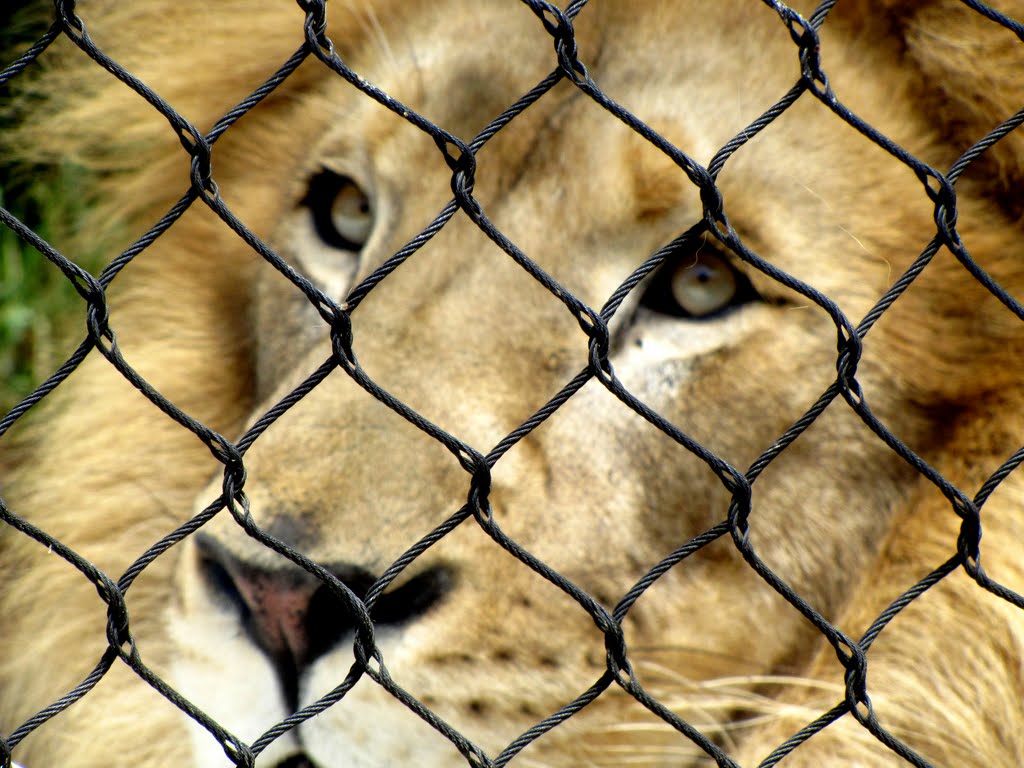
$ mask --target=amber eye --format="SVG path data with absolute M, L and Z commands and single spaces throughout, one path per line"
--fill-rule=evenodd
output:
M 302 204 L 309 209 L 317 235 L 329 246 L 348 251 L 360 251 L 372 235 L 375 219 L 372 203 L 369 197 L 359 185 L 349 177 L 325 170 L 312 177 Z
M 746 278 L 733 267 L 727 259 L 706 246 L 695 254 L 687 254 L 674 261 L 665 264 L 653 277 L 650 285 L 641 300 L 642 305 L 656 312 L 683 318 L 700 319 L 714 317 L 735 306 L 758 299 L 756 291 Z

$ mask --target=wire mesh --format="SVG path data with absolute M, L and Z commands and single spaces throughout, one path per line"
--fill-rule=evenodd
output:
M 527 747 L 613 689 L 622 690 L 720 767 L 737 765 L 719 739 L 708 735 L 646 689 L 634 669 L 624 625 L 634 605 L 668 574 L 687 567 L 690 558 L 718 540 L 729 540 L 747 566 L 811 624 L 831 647 L 845 671 L 845 690 L 836 704 L 774 750 L 760 765 L 773 766 L 840 717 L 849 716 L 909 765 L 929 766 L 928 759 L 887 729 L 874 711 L 867 681 L 871 646 L 903 610 L 953 573 L 965 572 L 978 586 L 1020 610 L 1024 598 L 981 568 L 982 505 L 1024 459 L 1024 448 L 1011 454 L 974 493 L 955 485 L 900 439 L 870 407 L 857 374 L 871 330 L 944 249 L 1015 318 L 1024 320 L 1024 307 L 973 258 L 958 231 L 958 182 L 968 168 L 1024 121 L 1021 109 L 967 148 L 945 173 L 926 164 L 849 109 L 831 87 L 820 34 L 837 2 L 823 2 L 806 18 L 779 1 L 750 2 L 771 9 L 790 33 L 800 78 L 778 102 L 701 164 L 603 91 L 591 74 L 596 53 L 577 40 L 574 23 L 588 10 L 584 0 L 560 8 L 539 0 L 521 0 L 551 37 L 557 66 L 470 140 L 464 140 L 368 82 L 339 56 L 331 36 L 346 33 L 329 27 L 325 0 L 299 0 L 293 57 L 205 133 L 97 46 L 78 13 L 88 19 L 89 2 L 55 0 L 55 20 L 46 35 L 0 72 L 0 86 L 30 71 L 53 42 L 64 37 L 164 117 L 190 157 L 189 179 L 182 197 L 146 232 L 94 277 L 0 207 L 0 220 L 62 272 L 75 287 L 86 307 L 88 334 L 65 363 L 0 421 L 0 438 L 74 374 L 85 358 L 99 355 L 167 417 L 196 436 L 224 467 L 220 498 L 152 545 L 119 577 L 108 575 L 16 508 L 0 502 L 5 537 L 31 537 L 94 585 L 107 610 L 107 649 L 82 682 L 0 738 L 0 766 L 10 766 L 20 743 L 36 730 L 62 728 L 56 716 L 90 693 L 116 664 L 125 666 L 214 736 L 235 766 L 250 766 L 277 739 L 344 699 L 360 680 L 367 677 L 447 739 L 472 767 L 510 764 Z M 215 146 L 246 115 L 311 61 L 431 138 L 450 173 L 451 199 L 425 229 L 355 285 L 343 301 L 326 293 L 234 214 L 219 192 L 214 166 Z M 613 366 L 616 313 L 681 246 L 710 236 L 748 268 L 775 281 L 820 309 L 833 323 L 836 343 L 834 379 L 812 406 L 743 471 L 644 402 L 619 379 Z M 432 422 L 383 387 L 362 366 L 354 353 L 359 332 L 352 318 L 361 304 L 459 215 L 467 219 L 566 310 L 587 336 L 588 363 L 547 402 L 489 450 L 482 450 Z M 379 608 L 389 589 L 433 545 L 466 526 L 478 526 L 495 544 L 576 603 L 604 636 L 605 670 L 584 692 L 516 737 L 496 754 L 489 754 L 392 678 L 379 645 Z M 326 587 L 350 621 L 354 662 L 329 694 L 299 709 L 250 744 L 238 738 L 149 667 L 136 645 L 126 596 L 142 573 L 214 518 L 229 516 L 253 539 L 296 565 Z M 122 354 L 106 292 L 123 272 L 195 205 L 205 206 L 302 294 L 329 330 L 332 355 L 294 390 L 256 418 L 239 438 L 230 440 L 186 412 L 148 382 Z M 609 608 L 503 530 L 491 505 L 492 475 L 498 463 L 587 385 L 596 383 L 675 444 L 704 462 L 730 497 L 726 516 L 658 561 Z M 702 219 L 642 262 L 596 309 L 584 302 L 500 230 L 474 195 L 480 150 L 555 88 L 567 83 L 664 154 L 700 195 Z M 368 394 L 453 454 L 470 482 L 465 504 L 361 589 L 257 524 L 248 508 L 246 454 L 289 409 L 338 371 L 348 376 Z M 942 494 L 961 523 L 945 559 L 891 603 L 859 638 L 848 636 L 763 560 L 750 535 L 757 521 L 754 486 L 759 477 L 836 402 L 844 402 L 874 436 Z M 754 141 L 797 101 L 815 100 L 915 174 L 934 212 L 934 238 L 858 323 L 827 295 L 776 266 L 735 230 L 718 178 L 737 151 Z M 980 2 L 963 4 L 1023 40 L 1022 24 Z

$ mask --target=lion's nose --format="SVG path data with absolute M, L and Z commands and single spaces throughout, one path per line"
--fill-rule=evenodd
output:
M 242 627 L 275 665 L 287 700 L 293 708 L 297 708 L 299 679 L 309 665 L 336 645 L 353 630 L 356 618 L 347 605 L 316 577 L 299 567 L 287 562 L 280 568 L 268 569 L 251 565 L 236 558 L 214 539 L 200 535 L 197 539 L 201 575 L 213 594 L 231 603 L 238 611 Z M 446 593 L 452 582 L 450 569 L 436 566 L 411 578 L 400 587 L 379 596 L 369 614 L 376 625 L 400 625 L 424 613 Z M 366 571 L 351 565 L 333 565 L 327 569 L 361 600 L 377 579 Z

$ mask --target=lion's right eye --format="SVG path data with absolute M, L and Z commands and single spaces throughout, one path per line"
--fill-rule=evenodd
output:
M 685 255 L 680 260 L 664 264 L 653 277 L 651 284 L 641 299 L 641 304 L 656 312 L 689 319 L 704 319 L 719 316 L 732 307 L 758 299 L 758 294 L 745 276 L 734 268 L 727 258 L 719 254 L 713 249 L 706 246 L 696 253 Z
M 371 236 L 375 221 L 373 206 L 370 198 L 353 179 L 324 169 L 312 177 L 302 203 L 310 212 L 316 233 L 324 243 L 334 248 L 349 251 L 360 251 Z

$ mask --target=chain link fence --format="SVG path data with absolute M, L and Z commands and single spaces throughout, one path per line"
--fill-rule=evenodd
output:
M 749 3 L 771 9 L 789 32 L 800 76 L 791 89 L 702 165 L 602 90 L 591 74 L 592 51 L 578 42 L 573 25 L 587 9 L 585 0 L 574 0 L 563 9 L 539 0 L 521 0 L 549 35 L 555 53 L 553 71 L 471 139 L 460 138 L 368 82 L 339 56 L 331 39 L 346 33 L 328 25 L 325 0 L 299 0 L 294 32 L 297 51 L 275 73 L 205 133 L 107 54 L 87 31 L 88 1 L 55 0 L 55 21 L 43 37 L 0 72 L 0 87 L 30 74 L 49 46 L 64 37 L 164 117 L 190 158 L 190 173 L 180 199 L 144 234 L 94 277 L 1 207 L 0 220 L 65 275 L 86 306 L 88 333 L 66 363 L 0 420 L 0 438 L 65 382 L 88 356 L 101 356 L 168 418 L 199 438 L 224 468 L 221 498 L 153 545 L 121 575 L 108 575 L 62 542 L 60 535 L 35 526 L 32 515 L 0 502 L 3 538 L 30 537 L 94 585 L 107 610 L 107 649 L 88 676 L 67 693 L 0 736 L 0 768 L 10 767 L 23 740 L 35 731 L 63 728 L 58 715 L 91 693 L 115 665 L 124 665 L 212 735 L 235 766 L 251 766 L 273 741 L 345 698 L 360 679 L 369 678 L 451 742 L 471 767 L 511 764 L 524 749 L 613 689 L 622 690 L 719 766 L 737 765 L 720 743 L 650 693 L 636 674 L 623 626 L 636 602 L 669 573 L 687 567 L 690 558 L 717 540 L 730 541 L 747 566 L 821 633 L 845 670 L 845 691 L 838 701 L 763 759 L 762 766 L 774 766 L 836 720 L 853 718 L 908 765 L 929 766 L 928 759 L 887 729 L 873 708 L 867 679 L 872 646 L 902 611 L 954 572 L 967 573 L 977 586 L 1020 610 L 1024 598 L 981 568 L 982 506 L 1024 459 L 1024 448 L 1013 453 L 975 490 L 957 487 L 907 445 L 869 407 L 857 373 L 871 329 L 945 250 L 1016 319 L 1024 319 L 1024 307 L 972 257 L 958 230 L 958 180 L 1024 120 L 1024 109 L 979 138 L 945 172 L 926 164 L 847 108 L 831 86 L 820 36 L 837 2 L 823 2 L 806 17 L 775 0 Z M 341 301 L 315 285 L 233 213 L 220 194 L 213 162 L 215 145 L 254 108 L 311 61 L 429 136 L 450 172 L 451 199 L 426 229 L 362 280 Z M 359 334 L 351 318 L 361 303 L 458 215 L 470 221 L 573 316 L 588 339 L 589 363 L 539 410 L 487 451 L 437 426 L 385 389 L 361 365 L 353 351 Z M 773 279 L 824 312 L 835 326 L 835 379 L 812 405 L 745 470 L 732 465 L 637 397 L 615 374 L 612 321 L 618 311 L 681 246 L 709 236 L 755 272 Z M 464 526 L 478 526 L 499 547 L 572 599 L 603 633 L 607 667 L 583 694 L 529 728 L 496 754 L 488 754 L 390 676 L 373 614 L 386 589 L 437 542 Z M 230 516 L 251 537 L 312 575 L 329 590 L 351 621 L 355 664 L 330 693 L 286 718 L 251 744 L 243 741 L 155 674 L 134 642 L 132 613 L 126 600 L 134 582 L 158 560 L 217 516 Z M 237 440 L 228 439 L 184 411 L 150 384 L 123 355 L 114 331 L 117 315 L 108 308 L 107 291 L 123 271 L 194 205 L 205 206 L 303 294 L 329 330 L 333 356 L 305 382 L 262 415 Z M 492 473 L 498 463 L 588 384 L 598 384 L 671 441 L 706 464 L 730 497 L 726 516 L 658 561 L 609 608 L 504 532 L 491 508 Z M 371 396 L 454 454 L 469 480 L 469 494 L 461 507 L 357 594 L 351 585 L 256 524 L 248 510 L 246 454 L 268 428 L 333 372 L 343 372 Z M 664 154 L 699 193 L 703 218 L 643 261 L 597 309 L 578 298 L 497 228 L 474 195 L 478 152 L 554 88 L 567 83 Z M 845 404 L 873 435 L 940 492 L 959 521 L 959 535 L 949 543 L 948 558 L 892 602 L 859 638 L 849 636 L 805 599 L 763 559 L 750 540 L 758 517 L 753 488 L 760 475 L 828 410 Z M 757 254 L 735 230 L 717 179 L 736 152 L 757 138 L 796 102 L 814 100 L 916 175 L 934 213 L 934 238 L 859 322 L 850 318 L 832 299 Z M 963 5 L 1024 40 L 1024 24 L 982 3 L 966 0 Z M 31 650 L 0 645 L 0 653 L 32 663 Z M 8 564 L 0 564 L 6 582 Z

